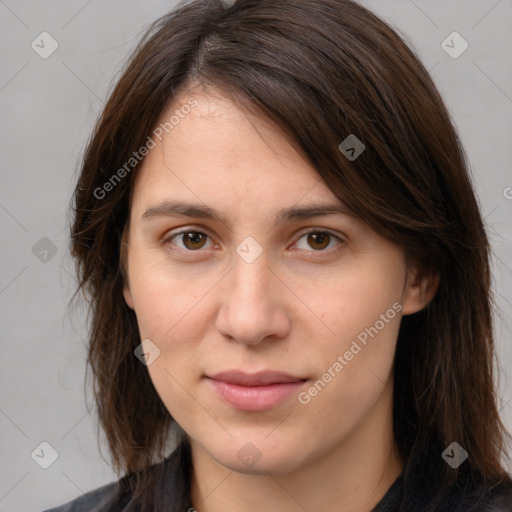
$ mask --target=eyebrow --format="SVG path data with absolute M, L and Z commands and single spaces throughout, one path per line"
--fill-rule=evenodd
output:
M 165 201 L 157 205 L 146 210 L 142 216 L 142 220 L 148 221 L 154 218 L 179 216 L 183 217 L 200 218 L 219 221 L 225 224 L 228 224 L 226 220 L 218 210 L 205 205 L 194 203 L 188 203 L 181 201 Z M 277 213 L 275 219 L 275 223 L 286 221 L 303 220 L 316 217 L 332 215 L 340 215 L 354 216 L 354 213 L 347 206 L 340 204 L 316 203 L 301 207 L 296 206 L 280 209 Z

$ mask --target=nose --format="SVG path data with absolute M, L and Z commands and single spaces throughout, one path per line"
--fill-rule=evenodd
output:
M 286 337 L 290 330 L 289 309 L 286 304 L 287 297 L 285 288 L 270 268 L 264 253 L 250 264 L 236 254 L 234 258 L 234 266 L 223 281 L 220 304 L 216 320 L 216 326 L 219 332 L 227 339 L 249 345 L 255 345 L 264 341 L 276 340 Z

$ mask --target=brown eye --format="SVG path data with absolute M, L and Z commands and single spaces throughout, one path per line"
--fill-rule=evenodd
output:
M 325 231 L 320 231 L 310 231 L 309 233 L 305 233 L 299 238 L 295 244 L 295 248 L 307 251 L 312 251 L 326 253 L 330 253 L 339 249 L 343 246 L 343 239 L 332 233 Z
M 187 249 L 192 250 L 196 250 L 201 248 L 206 244 L 207 235 L 199 232 L 187 232 L 182 234 L 183 238 L 183 244 Z
M 331 239 L 331 235 L 327 233 L 319 232 L 314 232 L 316 233 L 311 233 L 307 235 L 307 241 L 310 247 L 316 250 L 320 250 L 324 249 L 328 246 Z
M 181 249 L 189 251 L 196 251 L 204 247 L 207 243 L 209 238 L 207 234 L 201 232 L 195 231 L 183 231 L 170 236 L 166 239 L 164 239 L 164 243 L 169 243 L 178 247 Z

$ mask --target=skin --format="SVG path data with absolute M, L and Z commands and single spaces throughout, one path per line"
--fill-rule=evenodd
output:
M 136 313 L 141 339 L 150 339 L 161 353 L 147 368 L 162 402 L 191 439 L 194 472 L 191 491 L 192 503 L 199 512 L 282 510 L 286 511 L 368 511 L 381 499 L 403 468 L 392 436 L 392 365 L 401 316 L 421 310 L 435 294 L 436 279 L 420 277 L 416 267 L 406 265 L 402 249 L 380 236 L 356 216 L 341 213 L 275 222 L 276 213 L 282 208 L 307 206 L 316 203 L 342 205 L 312 167 L 271 121 L 242 111 L 218 90 L 205 90 L 194 84 L 179 96 L 161 118 L 166 120 L 192 96 L 198 103 L 147 155 L 138 171 L 133 192 L 127 236 L 127 281 L 124 293 L 126 302 Z M 352 341 L 366 328 L 374 325 L 396 303 L 403 307 L 307 404 L 300 403 L 295 393 L 272 409 L 258 412 L 241 411 L 226 403 L 213 390 L 203 376 L 232 369 L 253 373 L 263 370 L 276 370 L 308 379 L 301 391 L 307 390 L 349 349 Z M 147 210 L 172 199 L 217 209 L 224 220 L 164 215 L 142 218 Z M 250 264 L 235 249 L 250 235 L 264 251 Z M 237 454 L 248 443 L 261 459 L 250 468 Z M 205 233 L 191 244 L 179 231 Z M 307 237 L 308 232 L 329 232 L 331 237 L 318 238 Z

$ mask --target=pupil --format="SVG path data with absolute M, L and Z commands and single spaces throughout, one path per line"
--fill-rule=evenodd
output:
M 194 249 L 202 247 L 204 244 L 204 238 L 202 234 L 196 232 L 186 233 L 184 244 L 189 248 L 193 248 Z
M 328 246 L 329 240 L 330 235 L 326 233 L 313 233 L 308 236 L 308 241 L 314 250 L 315 249 L 322 249 Z M 317 245 L 315 248 L 315 244 Z M 320 245 L 320 247 L 317 246 Z

